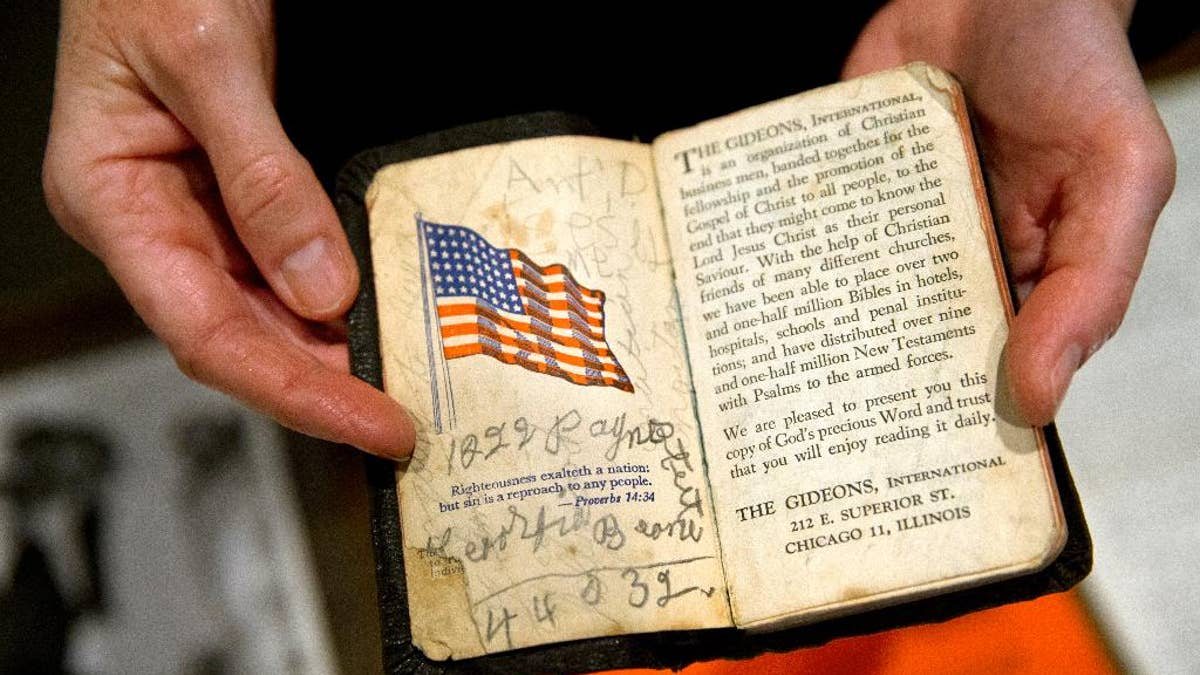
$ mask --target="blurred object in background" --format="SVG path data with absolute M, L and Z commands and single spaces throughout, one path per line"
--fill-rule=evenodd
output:
M 193 672 L 250 673 L 318 673 L 307 660 L 302 640 L 307 632 L 295 624 L 304 620 L 305 607 L 294 604 L 306 595 L 296 584 L 309 583 L 295 510 L 291 504 L 279 447 L 248 446 L 241 412 L 183 416 L 174 429 L 174 446 L 189 477 L 178 496 L 176 513 L 191 548 L 189 559 L 203 596 L 199 609 L 216 628 L 214 640 Z
M 67 360 L 0 380 L 0 635 L 0 673 L 285 673 L 335 673 L 321 597 L 280 429 L 228 399 L 185 379 L 161 345 L 141 341 L 73 361 Z
M 102 574 L 97 539 L 102 518 L 101 495 L 112 452 L 102 434 L 95 428 L 45 420 L 27 420 L 16 425 L 0 459 L 0 671 L 29 673 L 60 672 L 66 660 L 68 644 L 87 643 L 104 611 Z M 103 646 L 89 645 L 92 650 L 103 650 Z

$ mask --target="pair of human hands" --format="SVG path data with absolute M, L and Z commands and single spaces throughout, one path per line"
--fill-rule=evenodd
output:
M 181 1 L 131 9 L 98 0 L 65 0 L 44 184 L 50 208 L 66 232 L 102 259 L 146 324 L 165 341 L 183 371 L 298 430 L 386 457 L 401 458 L 411 451 L 414 426 L 400 405 L 349 374 L 346 338 L 336 322 L 354 300 L 359 277 L 335 213 L 311 169 L 285 135 L 272 102 L 274 63 L 273 18 L 268 0 Z M 1116 330 L 1127 306 L 1156 220 L 1174 185 L 1174 153 L 1131 55 L 1125 33 L 1133 3 L 1037 0 L 997 3 L 956 0 L 897 0 L 884 7 L 865 27 L 843 69 L 847 78 L 921 59 L 957 74 L 973 102 L 1002 240 L 1023 301 L 1006 346 L 1011 393 L 1030 424 L 1050 422 L 1076 369 Z

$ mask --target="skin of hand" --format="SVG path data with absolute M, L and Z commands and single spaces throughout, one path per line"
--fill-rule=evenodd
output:
M 1014 400 L 1031 425 L 1050 423 L 1077 368 L 1115 332 L 1126 310 L 1147 251 L 1151 231 L 1174 186 L 1175 160 L 1171 144 L 1130 52 L 1126 31 L 1133 5 L 1131 1 L 1029 0 L 965 2 L 961 0 L 898 0 L 882 8 L 864 28 L 843 69 L 847 78 L 917 60 L 935 64 L 959 77 L 974 114 L 1000 232 L 1021 303 L 1006 346 L 1006 373 Z
M 48 203 L 65 230 L 104 261 L 142 318 L 168 345 L 184 373 L 231 394 L 300 431 L 393 458 L 407 454 L 413 444 L 412 424 L 399 404 L 347 374 L 346 342 L 331 321 L 342 315 L 353 299 L 358 276 L 331 206 L 307 164 L 288 142 L 271 104 L 274 45 L 269 1 L 156 3 L 146 6 L 88 0 L 65 0 L 63 8 L 54 108 L 43 176 Z M 1139 273 L 1152 227 L 1173 186 L 1174 160 L 1170 143 L 1133 62 L 1125 35 L 1130 3 L 1028 1 L 974 4 L 950 0 L 897 0 L 880 11 L 865 28 L 843 70 L 847 78 L 921 58 L 957 74 L 973 104 L 1002 235 L 1015 279 L 1026 298 L 1013 326 L 1007 350 L 1008 373 L 1017 403 L 1033 425 L 1050 421 L 1076 368 L 1117 329 Z
M 48 203 L 63 229 L 102 260 L 148 326 L 165 341 L 182 370 L 194 379 L 224 391 L 300 432 L 353 445 L 380 456 L 399 458 L 411 453 L 414 427 L 404 410 L 387 396 L 349 374 L 345 335 L 336 322 L 353 302 L 358 286 L 357 270 L 333 208 L 308 164 L 288 142 L 272 102 L 274 58 L 272 2 L 261 0 L 136 3 L 101 0 L 67 0 L 63 3 L 51 129 L 42 175 Z

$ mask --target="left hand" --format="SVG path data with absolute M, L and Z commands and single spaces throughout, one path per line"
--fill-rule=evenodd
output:
M 48 205 L 64 229 L 103 261 L 147 325 L 164 340 L 185 374 L 232 395 L 294 429 L 395 459 L 409 455 L 413 444 L 413 426 L 400 404 L 349 374 L 346 336 L 335 322 L 353 302 L 360 279 L 334 210 L 310 167 L 288 140 L 274 109 L 274 30 L 270 0 L 210 1 L 200 0 L 142 3 L 64 0 L 51 127 L 43 174 Z

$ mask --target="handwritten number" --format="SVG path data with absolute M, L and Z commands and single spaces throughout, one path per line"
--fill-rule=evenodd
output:
M 513 429 L 519 435 L 521 439 L 517 449 L 518 451 L 523 450 L 528 443 L 532 440 L 536 432 L 536 428 L 528 422 L 524 416 L 515 419 Z
M 538 622 L 548 622 L 552 625 L 556 626 L 556 622 L 554 616 L 555 609 L 550 602 L 550 592 L 546 592 L 539 596 L 535 595 L 532 599 L 535 617 Z
M 482 453 L 478 448 L 478 437 L 474 434 L 470 434 L 462 439 L 461 446 L 458 439 L 452 439 L 448 455 L 447 473 L 450 474 L 454 472 L 455 456 L 457 451 L 460 466 L 464 469 L 468 469 L 473 463 L 476 457 Z
M 706 589 L 695 586 L 689 586 L 675 593 L 671 591 L 670 569 L 665 569 L 656 575 L 657 580 L 663 585 L 663 593 L 656 600 L 657 606 L 661 608 L 666 606 L 671 600 L 688 594 L 694 592 L 699 592 L 706 597 L 711 597 L 715 591 L 715 587 L 710 587 Z
M 599 578 L 593 573 L 588 573 L 586 584 L 580 593 L 580 597 L 589 605 L 594 606 L 600 602 L 602 591 L 602 584 Z
M 474 434 L 470 434 L 464 439 L 460 453 L 461 460 L 463 469 L 469 469 L 473 463 L 477 455 L 482 454 L 478 449 L 478 437 Z
M 650 593 L 648 584 L 641 581 L 638 571 L 633 568 L 627 568 L 622 574 L 622 579 L 627 578 L 632 575 L 632 580 L 630 583 L 631 590 L 628 600 L 630 605 L 637 608 L 643 607 L 646 603 Z M 640 599 L 634 600 L 640 590 Z
M 656 599 L 656 603 L 658 607 L 665 607 L 673 597 L 671 593 L 670 574 L 670 569 L 665 569 L 656 575 L 657 580 L 664 586 L 664 590 L 663 595 Z
M 494 614 L 492 608 L 489 607 L 488 611 L 486 635 L 486 640 L 489 644 L 499 632 L 503 629 L 507 646 L 510 650 L 513 647 L 510 624 L 511 620 L 517 616 L 509 611 L 507 607 L 503 607 L 498 619 Z
M 495 445 L 485 453 L 483 459 L 489 459 L 494 454 L 501 449 L 510 445 L 503 441 L 504 430 L 508 423 L 503 423 L 498 426 L 492 426 L 488 427 L 484 434 L 485 438 L 495 438 Z

